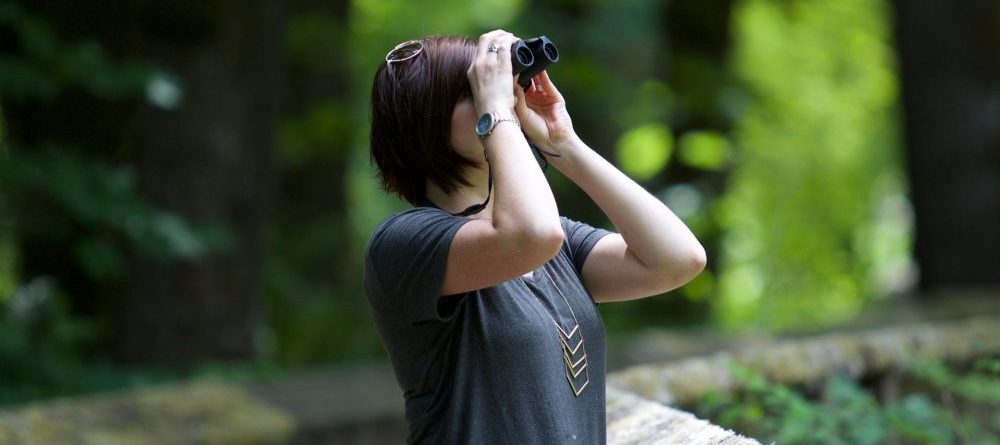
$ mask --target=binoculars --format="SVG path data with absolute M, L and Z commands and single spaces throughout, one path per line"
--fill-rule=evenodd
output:
M 552 41 L 545 36 L 540 36 L 529 39 L 516 41 L 511 48 L 512 67 L 514 76 L 520 74 L 518 84 L 523 88 L 530 86 L 533 77 L 558 61 L 559 57 L 558 50 Z

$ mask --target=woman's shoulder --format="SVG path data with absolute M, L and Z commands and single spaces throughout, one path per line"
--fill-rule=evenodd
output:
M 383 232 L 403 229 L 416 226 L 447 217 L 453 216 L 439 208 L 419 206 L 397 212 L 385 218 L 377 225 L 373 231 L 373 236 Z
M 456 216 L 438 208 L 418 206 L 398 212 L 383 219 L 374 229 L 368 241 L 367 250 L 371 251 L 375 247 L 382 243 L 387 242 L 392 245 L 413 240 L 416 235 L 423 233 L 441 231 L 446 231 L 464 223 L 468 219 Z

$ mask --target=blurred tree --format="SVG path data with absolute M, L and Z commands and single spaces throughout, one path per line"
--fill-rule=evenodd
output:
M 122 238 L 137 241 L 156 231 L 150 224 L 153 213 L 135 194 L 133 176 L 131 170 L 91 159 L 93 153 L 110 146 L 107 129 L 115 128 L 113 119 L 102 121 L 102 112 L 124 106 L 140 91 L 146 77 L 145 69 L 112 61 L 102 47 L 91 40 L 65 43 L 47 23 L 13 3 L 0 1 L 0 88 L 6 129 L 3 141 L 3 161 L 0 166 L 0 209 L 2 213 L 4 237 L 12 243 L 4 247 L 7 258 L 4 274 L 16 273 L 25 280 L 44 275 L 57 277 L 61 287 L 75 286 L 73 304 L 75 310 L 93 315 L 98 304 L 97 281 L 121 271 L 122 259 L 117 248 Z M 109 224 L 109 209 L 137 211 L 132 237 L 123 231 L 123 225 Z M 89 122 L 81 122 L 77 117 L 83 110 L 96 113 Z M 183 224 L 174 224 L 183 233 Z M 115 160 L 112 155 L 101 160 Z
M 349 18 L 350 1 L 295 0 L 287 3 L 288 18 L 282 41 L 287 63 L 283 67 L 287 81 L 288 95 L 287 104 L 278 127 L 275 189 L 278 197 L 268 228 L 268 258 L 266 270 L 266 298 L 270 344 L 265 346 L 265 353 L 287 364 L 312 363 L 342 354 L 343 349 L 357 348 L 356 336 L 370 328 L 354 326 L 363 308 L 357 277 L 360 253 L 351 243 L 358 235 L 351 230 L 349 195 L 350 162 L 362 116 L 355 109 L 359 82 L 349 64 L 352 51 Z M 370 345 L 372 336 L 364 336 Z
M 717 220 L 709 215 L 725 191 L 730 169 L 728 143 L 723 135 L 731 130 L 736 116 L 732 104 L 732 94 L 737 84 L 729 72 L 728 62 L 731 46 L 730 20 L 734 2 L 730 0 L 675 0 L 666 2 L 663 19 L 664 46 L 669 48 L 665 76 L 667 82 L 675 93 L 669 121 L 677 137 L 675 145 L 676 159 L 664 173 L 664 184 L 660 185 L 659 194 L 669 207 L 683 219 L 704 245 L 709 256 L 709 267 L 692 283 L 671 294 L 671 298 L 659 298 L 662 313 L 675 314 L 673 318 L 691 323 L 702 323 L 711 318 L 711 298 L 715 293 L 715 283 L 719 268 L 720 251 L 719 244 L 721 230 Z
M 909 180 L 916 219 L 915 255 L 920 269 L 920 287 L 927 290 L 949 286 L 1000 286 L 1000 108 L 1000 2 L 993 0 L 973 0 L 946 2 L 895 0 L 898 52 L 900 58 Z
M 814 329 L 848 319 L 859 311 L 869 298 L 889 292 L 899 270 L 885 267 L 907 262 L 908 224 L 905 211 L 902 176 L 897 167 L 894 110 L 896 95 L 887 4 L 865 0 L 810 1 L 741 0 L 733 12 L 734 51 L 732 57 L 733 69 L 744 85 L 748 99 L 733 132 L 741 158 L 730 178 L 729 187 L 716 215 L 724 229 L 719 297 L 714 316 L 728 325 L 750 324 L 777 329 Z
M 200 360 L 251 357 L 256 352 L 254 334 L 258 325 L 264 218 L 270 201 L 272 132 L 278 108 L 282 82 L 280 46 L 283 21 L 282 2 L 266 1 L 246 5 L 225 1 L 154 3 L 63 2 L 27 1 L 22 7 L 51 21 L 62 36 L 91 42 L 83 48 L 83 63 L 68 79 L 80 78 L 85 88 L 55 89 L 42 101 L 28 102 L 4 109 L 11 116 L 10 139 L 20 148 L 64 143 L 83 148 L 86 157 L 136 163 L 136 169 L 117 176 L 92 168 L 64 169 L 91 182 L 63 183 L 65 203 L 104 224 L 119 224 L 127 234 L 144 220 L 133 208 L 119 206 L 117 213 L 101 207 L 89 207 L 80 185 L 109 183 L 108 187 L 127 187 L 137 178 L 139 190 L 156 204 L 194 219 L 219 221 L 232 229 L 234 244 L 230 252 L 188 256 L 187 260 L 170 262 L 144 255 L 133 255 L 128 277 L 107 284 L 98 308 L 84 311 L 103 321 L 109 346 L 123 359 L 185 364 Z M 78 228 L 18 233 L 24 275 L 55 274 L 72 295 L 86 300 L 94 281 L 70 263 L 61 243 L 75 238 Z M 158 68 L 145 81 L 146 102 L 114 101 L 104 84 L 116 85 L 94 67 L 95 53 L 103 57 L 103 47 L 118 57 L 141 59 Z M 173 215 L 153 220 L 153 227 L 166 232 L 175 242 L 197 249 L 197 240 L 181 229 L 183 223 Z M 53 53 L 51 39 L 38 41 L 38 29 L 31 29 L 18 39 L 26 52 Z M 69 150 L 60 148 L 38 167 L 42 175 Z M 110 258 L 104 245 L 98 244 L 83 253 L 96 260 Z M 49 68 L 57 81 L 67 74 L 57 66 Z M 43 211 L 37 215 L 58 221 L 59 212 Z M 41 210 L 48 200 L 39 199 L 31 201 Z
M 246 3 L 224 0 L 163 2 L 144 2 L 116 11 L 124 21 L 108 28 L 130 36 L 125 53 L 139 55 L 168 67 L 161 82 L 178 90 L 177 100 L 164 100 L 139 110 L 133 139 L 143 190 L 156 202 L 191 218 L 220 220 L 232 231 L 234 242 L 231 251 L 210 256 L 197 263 L 169 263 L 141 262 L 121 300 L 115 326 L 117 350 L 121 358 L 186 363 L 209 359 L 241 359 L 255 357 L 255 336 L 261 320 L 260 303 L 264 257 L 264 231 L 273 196 L 273 135 L 284 89 L 282 66 L 284 2 L 277 0 Z M 75 7 L 91 9 L 78 14 L 93 15 L 101 7 L 77 2 Z

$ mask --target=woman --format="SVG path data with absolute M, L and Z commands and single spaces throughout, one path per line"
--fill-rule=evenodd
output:
M 535 77 L 527 92 L 518 87 L 512 73 L 510 49 L 517 37 L 498 29 L 481 36 L 478 42 L 463 37 L 430 37 L 397 45 L 376 72 L 371 102 L 371 153 L 385 187 L 416 206 L 382 221 L 372 235 L 367 248 L 364 285 L 379 333 L 404 393 L 410 443 L 457 444 L 605 444 L 605 333 L 596 303 L 628 300 L 662 293 L 686 283 L 705 267 L 704 249 L 682 222 L 665 206 L 583 143 L 574 131 L 563 98 L 545 72 Z M 551 164 L 584 190 L 606 214 L 620 233 L 612 233 L 561 217 L 550 188 L 529 147 L 530 139 Z

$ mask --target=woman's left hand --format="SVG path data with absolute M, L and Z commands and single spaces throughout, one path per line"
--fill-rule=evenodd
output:
M 550 79 L 545 70 L 534 77 L 532 86 L 525 92 L 515 85 L 518 101 L 515 109 L 524 131 L 531 141 L 546 151 L 558 153 L 558 144 L 572 139 L 576 136 L 564 99 Z

